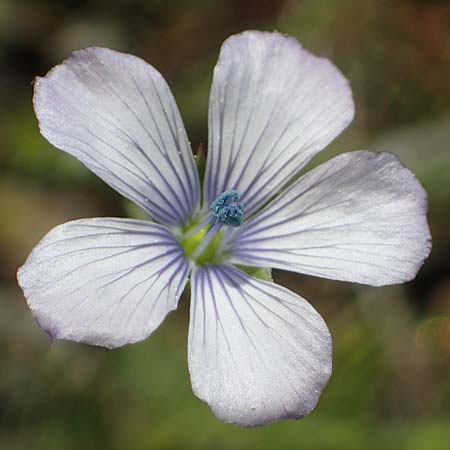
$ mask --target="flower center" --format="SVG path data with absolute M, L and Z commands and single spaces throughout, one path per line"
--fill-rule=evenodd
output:
M 211 203 L 210 208 L 211 213 L 203 221 L 195 223 L 185 229 L 180 239 L 180 243 L 183 247 L 188 258 L 200 265 L 211 263 L 219 263 L 226 252 L 227 244 L 233 232 L 233 229 L 239 227 L 243 221 L 243 206 L 239 201 L 240 197 L 240 193 L 234 190 L 227 190 L 221 194 Z

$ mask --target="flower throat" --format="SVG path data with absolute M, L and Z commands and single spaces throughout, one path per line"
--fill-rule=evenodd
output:
M 209 263 L 216 263 L 225 250 L 234 228 L 238 227 L 242 224 L 244 215 L 244 209 L 243 204 L 239 202 L 240 198 L 240 193 L 235 190 L 227 190 L 220 194 L 210 205 L 210 213 L 205 220 L 200 223 L 195 223 L 186 229 L 183 234 L 180 242 L 184 249 L 187 257 L 198 264 L 203 265 Z

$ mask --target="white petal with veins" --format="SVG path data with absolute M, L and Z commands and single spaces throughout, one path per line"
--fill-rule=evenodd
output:
M 164 224 L 177 225 L 184 223 L 197 208 L 199 201 L 199 181 L 192 154 L 181 117 L 170 90 L 161 75 L 151 66 L 137 57 L 102 48 L 89 48 L 74 52 L 70 58 L 50 71 L 45 77 L 36 79 L 34 105 L 42 134 L 56 147 L 74 156 L 112 187 L 144 209 L 153 218 Z
M 322 318 L 307 301 L 287 289 L 270 282 L 261 281 L 229 266 L 206 266 L 196 269 L 193 273 L 188 355 L 191 380 L 194 393 L 209 404 L 216 416 L 224 421 L 246 426 L 256 426 L 285 419 L 297 419 L 306 415 L 314 408 L 331 373 L 331 336 Z
M 427 210 L 426 193 L 412 173 L 391 154 L 359 151 L 342 154 L 323 164 L 303 176 L 273 201 L 261 212 L 240 227 L 231 246 L 232 259 L 235 263 L 284 269 L 317 276 L 378 286 L 405 282 L 414 278 L 431 250 L 431 240 L 426 216 Z
M 245 214 L 250 214 L 267 201 L 291 179 L 315 154 L 321 150 L 346 127 L 353 118 L 354 108 L 351 91 L 347 81 L 337 68 L 329 60 L 316 57 L 301 47 L 296 39 L 277 33 L 248 31 L 231 37 L 224 42 L 214 73 L 209 106 L 209 135 L 208 156 L 204 186 L 204 204 L 209 205 L 222 191 L 234 189 L 240 192 L 242 202 L 245 206 Z
M 24 292 L 34 317 L 52 339 L 66 339 L 109 347 L 116 347 L 145 339 L 158 327 L 166 315 L 177 307 L 178 300 L 186 284 L 189 272 L 189 264 L 171 232 L 162 226 L 143 221 L 120 219 L 97 218 L 72 221 L 61 225 L 50 231 L 34 249 L 25 263 L 18 271 L 18 281 Z

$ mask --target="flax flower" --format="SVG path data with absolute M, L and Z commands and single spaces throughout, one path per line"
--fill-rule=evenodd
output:
M 310 275 L 377 286 L 406 282 L 414 278 L 430 250 L 426 194 L 412 173 L 390 154 L 359 151 L 343 154 L 299 177 L 298 172 L 352 121 L 355 109 L 348 81 L 333 64 L 308 52 L 293 38 L 276 33 L 251 31 L 230 37 L 223 44 L 213 78 L 209 107 L 209 141 L 203 188 L 178 108 L 162 75 L 140 58 L 102 48 L 90 48 L 78 51 L 35 83 L 34 106 L 42 135 L 56 147 L 76 157 L 105 182 L 148 213 L 148 221 L 114 218 L 94 218 L 67 222 L 50 231 L 35 248 L 17 275 L 34 317 L 52 339 L 66 339 L 113 348 L 146 339 L 175 307 L 189 280 L 191 292 L 188 361 L 193 391 L 224 421 L 250 426 L 307 415 L 315 406 L 331 374 L 332 341 L 323 319 L 305 299 L 270 280 L 269 267 Z

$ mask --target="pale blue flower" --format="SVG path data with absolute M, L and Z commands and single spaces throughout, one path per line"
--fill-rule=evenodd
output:
M 146 339 L 175 307 L 189 279 L 191 296 L 188 358 L 193 391 L 224 421 L 250 426 L 307 415 L 315 406 L 331 372 L 332 337 L 321 317 L 304 298 L 264 278 L 255 268 L 273 268 L 377 286 L 404 282 L 413 279 L 430 250 L 426 194 L 412 173 L 390 154 L 361 151 L 343 154 L 297 178 L 299 171 L 352 121 L 354 106 L 348 80 L 327 60 L 313 56 L 294 39 L 280 34 L 252 31 L 233 36 L 224 43 L 215 69 L 210 98 L 208 154 L 202 190 L 193 156 L 177 106 L 165 81 L 155 69 L 137 57 L 101 48 L 82 49 L 35 83 L 34 105 L 42 134 L 56 147 L 76 157 L 103 180 L 148 213 L 150 221 L 110 218 L 81 219 L 58 226 L 41 240 L 17 275 L 35 319 L 53 339 L 68 339 L 112 348 Z

